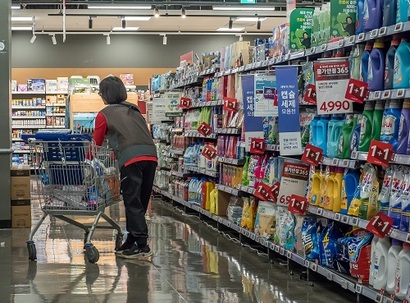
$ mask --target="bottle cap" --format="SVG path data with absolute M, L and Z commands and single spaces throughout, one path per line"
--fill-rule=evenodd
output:
M 392 246 L 401 246 L 402 244 L 402 242 L 396 239 L 392 239 Z
M 373 47 L 376 48 L 384 48 L 384 44 L 383 40 L 379 39 L 377 39 L 376 42 L 375 42 Z

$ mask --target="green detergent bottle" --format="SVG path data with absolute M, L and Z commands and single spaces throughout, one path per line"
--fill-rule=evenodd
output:
M 355 127 L 357 123 L 357 116 L 356 116 L 352 114 L 347 114 L 345 119 L 345 123 L 341 130 L 339 138 L 338 149 L 338 158 L 345 159 L 349 159 L 351 155 L 350 144 L 352 135 Z
M 358 149 L 358 151 L 365 152 L 367 152 L 369 148 L 372 137 L 373 118 L 374 110 L 374 103 L 370 102 L 366 102 L 362 116 L 361 124 L 360 137 L 360 141 Z
M 381 128 L 383 118 L 384 106 L 384 102 L 385 101 L 380 100 L 376 101 L 375 109 L 373 113 L 372 128 L 371 140 L 380 140 Z

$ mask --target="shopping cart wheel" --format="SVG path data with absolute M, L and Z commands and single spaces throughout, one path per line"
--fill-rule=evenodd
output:
M 96 263 L 99 259 L 99 251 L 95 248 L 93 244 L 86 244 L 85 247 L 85 252 L 87 260 L 91 263 Z
M 118 250 L 121 246 L 123 243 L 123 234 L 117 234 L 115 242 L 115 250 Z
M 34 261 L 37 259 L 36 253 L 36 249 L 35 244 L 33 241 L 29 240 L 28 242 L 27 240 L 27 245 L 29 257 L 29 260 Z

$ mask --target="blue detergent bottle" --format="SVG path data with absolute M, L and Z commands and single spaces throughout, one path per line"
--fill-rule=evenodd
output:
M 409 139 L 410 123 L 410 99 L 406 99 L 403 104 L 403 107 L 401 113 L 399 129 L 397 154 L 406 154 L 409 149 L 408 143 Z
M 380 141 L 391 144 L 394 152 L 397 150 L 398 142 L 398 137 L 400 121 L 401 113 L 401 104 L 400 100 L 391 100 L 384 110 L 381 130 Z
M 384 43 L 381 39 L 377 39 L 374 45 L 369 57 L 368 72 L 368 87 L 370 91 L 376 91 L 384 89 L 384 84 L 385 62 Z
M 410 43 L 406 39 L 402 39 L 402 40 L 396 51 L 395 55 L 394 64 L 393 87 L 394 89 L 405 88 L 410 88 Z
M 350 152 L 357 151 L 360 143 L 361 124 L 362 116 L 363 115 L 358 114 L 355 114 L 356 125 L 354 127 L 350 142 Z
M 391 45 L 386 55 L 385 66 L 385 71 L 384 88 L 385 90 L 394 88 L 393 87 L 394 73 L 394 64 L 396 51 L 398 47 L 400 44 L 399 36 L 397 35 L 393 35 L 393 38 L 391 42 Z
M 367 32 L 377 28 L 380 28 L 382 24 L 383 14 L 383 0 L 365 0 L 364 2 L 363 15 L 363 28 L 364 32 Z
M 409 0 L 397 0 L 397 8 L 396 23 L 409 21 L 408 20 L 409 14 L 408 9 L 409 11 Z M 385 0 L 387 1 L 389 0 Z
M 327 155 L 327 135 L 329 119 L 329 115 L 323 115 L 319 121 L 317 123 L 317 145 L 315 145 L 323 150 L 323 155 Z
M 359 184 L 359 180 L 360 176 L 358 172 L 352 169 L 350 169 L 343 177 L 341 192 L 341 200 L 342 198 L 340 214 L 344 214 L 347 215 L 350 205 Z
M 309 130 L 310 134 L 309 138 L 310 136 L 309 142 L 311 145 L 318 146 L 317 140 L 318 136 L 317 134 L 318 132 L 318 128 L 317 123 L 319 122 L 320 118 L 320 116 L 316 115 L 312 121 L 310 123 L 310 128 Z
M 342 129 L 345 123 L 344 118 L 343 120 L 343 115 L 338 115 L 336 114 L 331 117 L 331 119 L 328 123 L 327 140 L 327 156 L 332 158 L 336 158 L 338 154 L 338 149 L 339 137 Z
M 383 11 L 383 19 L 382 26 L 388 26 L 392 25 L 396 23 L 397 7 L 397 1 L 399 0 L 384 0 Z
M 364 4 L 364 0 L 357 0 L 357 4 L 356 19 L 356 35 L 357 35 L 363 32 L 363 14 Z
M 364 82 L 368 82 L 368 73 L 369 59 L 371 51 L 373 47 L 373 42 L 368 41 L 366 44 L 362 57 L 361 62 L 361 78 L 360 80 Z

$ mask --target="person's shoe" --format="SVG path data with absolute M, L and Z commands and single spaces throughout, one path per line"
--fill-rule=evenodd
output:
M 149 246 L 148 245 L 142 248 L 141 248 L 136 245 L 135 244 L 132 248 L 122 251 L 122 254 L 118 255 L 120 256 L 127 259 L 133 259 L 144 258 L 152 256 L 153 254 Z
M 133 242 L 129 242 L 125 241 L 116 251 L 115 249 L 115 254 L 122 254 L 124 250 L 127 250 L 132 248 L 134 244 Z

